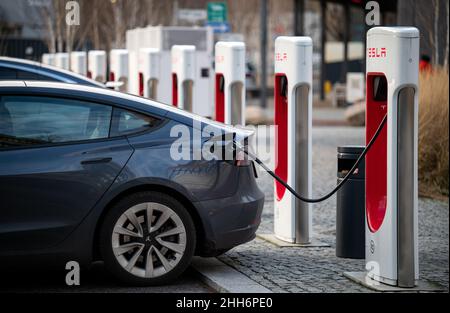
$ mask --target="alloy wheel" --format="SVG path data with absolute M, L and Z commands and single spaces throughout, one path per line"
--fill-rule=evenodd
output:
M 119 218 L 115 224 L 112 234 L 112 247 L 114 255 L 121 266 L 130 273 L 136 276 L 144 278 L 154 278 L 165 274 L 171 271 L 180 261 L 186 249 L 186 230 L 181 219 L 172 209 L 165 205 L 154 202 L 147 202 L 133 206 L 124 212 Z

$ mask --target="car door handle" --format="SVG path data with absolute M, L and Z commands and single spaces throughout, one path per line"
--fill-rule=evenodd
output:
M 105 158 L 95 158 L 81 161 L 81 165 L 92 164 L 107 163 L 113 160 L 112 159 L 111 157 L 107 157 Z

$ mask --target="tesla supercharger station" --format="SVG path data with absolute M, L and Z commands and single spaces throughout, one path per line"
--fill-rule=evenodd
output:
M 366 157 L 366 267 L 369 277 L 382 283 L 402 287 L 414 287 L 418 279 L 418 217 L 417 160 L 418 142 L 417 138 L 418 128 L 418 91 L 419 31 L 412 27 L 378 27 L 370 29 L 367 35 L 366 142 L 370 140 L 383 118 L 387 113 L 387 123 Z
M 160 56 L 157 95 L 157 101 L 168 104 L 172 104 L 172 77 L 171 48 L 175 45 L 192 45 L 196 47 L 195 54 L 195 59 L 196 69 L 195 78 L 193 106 L 192 111 L 196 114 L 207 117 L 212 117 L 214 114 L 214 77 L 213 62 L 214 38 L 213 29 L 209 27 L 165 26 L 148 26 L 143 28 L 138 28 L 127 30 L 126 35 L 126 48 L 129 52 L 129 92 L 135 94 L 139 94 L 138 74 L 139 50 L 143 48 L 151 48 L 156 49 L 160 52 Z
M 220 122 L 235 125 L 245 125 L 245 44 L 242 42 L 217 42 L 215 48 L 215 68 L 216 72 L 215 85 L 215 119 Z
M 69 70 L 69 55 L 68 53 L 64 53 L 60 52 L 62 53 L 56 53 L 55 56 L 55 66 L 67 70 Z
M 107 78 L 106 74 L 107 72 L 107 59 L 106 52 L 102 50 L 92 50 L 88 52 L 88 70 L 87 75 L 88 77 L 100 82 L 106 82 Z
M 311 137 L 312 115 L 312 41 L 310 37 L 278 37 L 275 41 L 275 124 L 277 128 L 275 141 L 276 151 L 275 164 L 276 162 L 275 173 L 301 194 L 307 197 L 311 197 L 312 184 L 311 179 Z M 281 183 L 275 182 L 274 229 L 275 236 L 284 241 L 308 245 L 311 241 L 312 217 L 311 205 L 297 200 Z
M 86 76 L 87 74 L 87 56 L 86 52 L 82 51 L 75 51 L 70 53 L 70 70 L 76 73 Z
M 109 80 L 115 82 L 123 82 L 122 86 L 118 87 L 117 90 L 127 92 L 128 90 L 129 73 L 128 68 L 128 51 L 124 49 L 112 49 L 110 53 L 110 71 Z
M 55 54 L 49 53 L 44 53 L 42 56 L 41 62 L 44 64 L 55 66 Z
M 195 46 L 189 45 L 174 45 L 171 50 L 172 60 L 172 105 L 187 111 L 192 112 L 193 107 L 195 76 L 196 78 L 195 53 Z
M 158 94 L 159 84 L 160 70 L 160 52 L 158 49 L 150 48 L 143 48 L 139 50 L 138 73 L 138 83 L 139 95 L 155 100 L 157 100 Z M 164 92 L 161 89 L 160 92 Z

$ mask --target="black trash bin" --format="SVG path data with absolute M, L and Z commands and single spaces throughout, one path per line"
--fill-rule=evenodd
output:
M 365 162 L 363 160 L 344 185 L 337 193 L 336 231 L 336 256 L 344 258 L 361 259 L 365 258 Z M 355 163 L 357 159 L 364 149 L 364 146 L 342 146 L 338 148 L 338 172 L 337 170 L 338 183 L 343 179 Z

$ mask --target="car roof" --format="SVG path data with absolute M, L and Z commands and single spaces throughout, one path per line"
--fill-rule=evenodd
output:
M 76 80 L 75 83 L 79 83 L 79 81 L 85 82 L 93 86 L 105 88 L 105 85 L 99 82 L 74 72 L 50 65 L 34 61 L 23 59 L 0 56 L 0 66 L 3 64 L 9 65 L 7 64 L 29 68 L 36 68 L 45 72 L 60 74 L 64 75 L 65 77 L 69 77 Z
M 79 91 L 93 94 L 104 95 L 115 97 L 118 97 L 135 102 L 139 102 L 144 104 L 151 105 L 158 108 L 170 111 L 177 108 L 175 108 L 167 105 L 145 98 L 126 93 L 121 92 L 113 90 L 108 88 L 100 89 L 95 87 L 77 84 L 71 84 L 60 82 L 36 81 L 0 81 L 0 88 L 5 87 L 43 88 L 48 89 L 64 90 Z
M 221 129 L 226 132 L 237 132 L 246 137 L 252 135 L 253 131 L 246 129 L 237 128 L 197 115 L 167 104 L 162 103 L 146 98 L 105 88 L 100 88 L 84 85 L 55 82 L 41 81 L 19 81 L 0 81 L 0 90 L 13 87 L 14 88 L 22 89 L 37 88 L 43 90 L 47 90 L 62 91 L 61 94 L 65 91 L 71 91 L 89 94 L 95 98 L 104 97 L 111 97 L 120 98 L 121 100 L 130 101 L 135 104 L 139 104 L 139 108 L 147 106 L 147 112 L 151 108 L 167 112 L 162 116 L 167 116 L 167 117 L 192 126 L 193 123 L 201 127 L 202 123 L 214 126 Z
M 10 62 L 22 64 L 34 66 L 39 66 L 42 64 L 39 62 L 33 61 L 31 60 L 16 58 L 4 56 L 0 56 L 0 61 Z
M 78 84 L 73 84 L 61 82 L 39 81 L 12 80 L 6 81 L 8 80 L 0 81 L 0 88 L 12 87 L 35 88 L 51 90 L 62 90 L 84 92 L 92 94 L 105 95 L 107 96 L 118 97 L 136 102 L 140 102 L 148 105 L 152 105 L 166 110 L 168 106 L 148 99 L 121 92 L 116 91 L 108 88 L 102 88 L 102 89 L 90 86 Z

